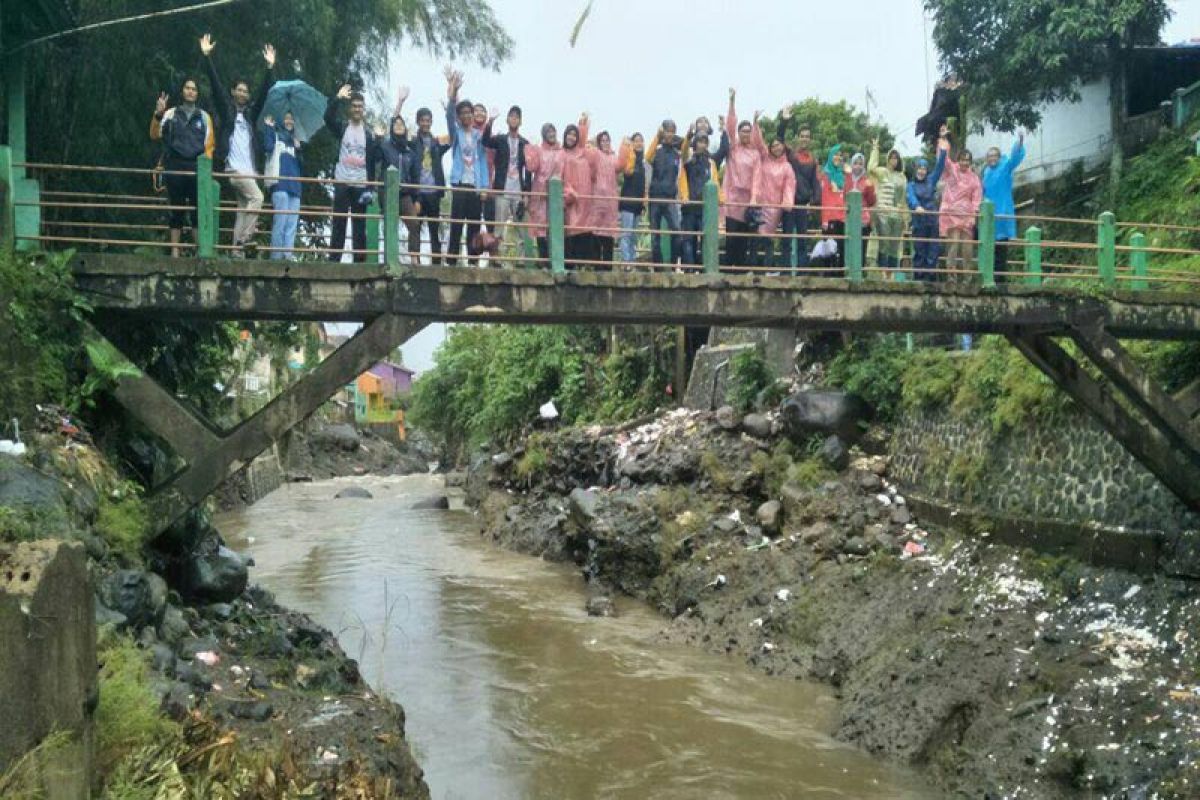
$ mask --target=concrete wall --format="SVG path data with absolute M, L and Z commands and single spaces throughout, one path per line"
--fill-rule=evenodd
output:
M 891 446 L 891 475 L 903 486 L 937 501 L 976 510 L 985 514 L 1086 524 L 1092 523 L 1135 530 L 1176 532 L 1200 528 L 1200 515 L 1188 511 L 1176 497 L 1089 417 L 1072 416 L 1060 424 L 1038 426 L 1036 430 L 994 435 L 987 421 L 958 420 L 947 413 L 908 415 L 895 429 Z
M 1044 107 L 1042 125 L 1026 137 L 1026 157 L 1015 178 L 1016 185 L 1046 181 L 1065 173 L 1076 161 L 1083 160 L 1086 168 L 1095 168 L 1106 162 L 1111 148 L 1113 132 L 1110 117 L 1110 90 L 1109 81 L 1105 78 L 1080 88 L 1081 100 L 1077 103 L 1054 103 Z M 967 145 L 977 160 L 981 160 L 989 147 L 998 146 L 1007 154 L 1016 139 L 1015 134 L 1001 133 L 986 125 L 983 133 L 968 135 Z
M 93 713 L 98 695 L 93 593 L 84 550 L 81 544 L 45 540 L 0 546 L 0 706 L 3 710 L 3 721 L 0 725 L 0 773 L 54 730 L 75 734 L 70 744 L 46 753 L 40 762 L 46 796 L 56 800 L 87 799 L 92 761 Z

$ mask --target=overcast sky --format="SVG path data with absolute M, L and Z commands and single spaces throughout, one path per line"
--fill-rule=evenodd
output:
M 828 101 L 844 99 L 866 110 L 868 90 L 873 97 L 870 114 L 896 132 L 902 152 L 917 149 L 912 125 L 926 110 L 930 90 L 939 73 L 936 53 L 929 43 L 921 0 L 684 0 L 680 2 L 646 2 L 642 0 L 597 0 L 574 49 L 569 44 L 570 33 L 587 0 L 491 0 L 497 16 L 516 43 L 512 57 L 497 74 L 468 63 L 456 65 L 467 73 L 462 95 L 506 112 L 513 103 L 524 107 L 525 133 L 532 139 L 543 122 L 552 121 L 560 128 L 589 111 L 595 131 L 609 130 L 617 140 L 636 131 L 651 133 L 665 116 L 676 119 L 682 128 L 700 114 L 714 119 L 726 107 L 728 86 L 738 88 L 738 114 L 749 118 L 757 108 L 771 115 L 786 103 L 812 96 Z M 446 88 L 441 70 L 446 61 L 402 47 L 392 54 L 389 85 L 376 88 L 376 101 L 390 110 L 399 84 L 413 89 L 404 113 L 410 122 L 418 106 L 430 106 L 439 121 Z M 1175 0 L 1175 16 L 1163 36 L 1169 44 L 1200 36 L 1200 0 Z M 445 335 L 442 326 L 431 326 L 404 348 L 405 360 L 418 371 L 432 366 L 432 351 Z

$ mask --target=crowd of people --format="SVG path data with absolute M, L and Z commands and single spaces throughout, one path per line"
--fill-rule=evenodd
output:
M 953 279 L 971 273 L 979 207 L 985 197 L 996 206 L 996 271 L 1003 272 L 1007 241 L 1016 237 L 1013 174 L 1025 155 L 1023 134 L 1007 156 L 992 147 L 978 173 L 969 150 L 953 150 L 946 126 L 940 125 L 933 164 L 924 155 L 907 163 L 896 149 L 881 160 L 880 141 L 846 159 L 841 145 L 833 145 L 821 160 L 813 150 L 812 127 L 783 110 L 769 143 L 755 114 L 752 120 L 738 119 L 735 90 L 729 90 L 727 110 L 715 130 L 706 116 L 696 119 L 681 136 L 674 120 L 663 119 L 648 142 L 640 132 L 624 137 L 616 147 L 608 130 L 595 133 L 587 113 L 560 131 L 552 122 L 541 125 L 537 143 L 522 135 L 523 109 L 513 104 L 497 133 L 498 111 L 462 97 L 463 73 L 446 68 L 445 134 L 435 134 L 433 110 L 418 108 L 412 130 L 402 113 L 410 92 L 402 86 L 388 124 L 369 123 L 364 95 L 345 84 L 328 100 L 323 123 L 337 141 L 328 258 L 342 260 L 349 223 L 353 260 L 367 261 L 367 215 L 387 168 L 396 167 L 401 180 L 400 213 L 414 264 L 427 243 L 432 264 L 454 263 L 462 256 L 497 255 L 503 242 L 531 237 L 543 262 L 549 260 L 549 186 L 558 177 L 563 187 L 565 256 L 570 265 L 600 267 L 638 262 L 639 221 L 647 216 L 653 263 L 700 265 L 706 186 L 716 184 L 724 232 L 723 265 L 840 274 L 844 266 L 847 195 L 861 193 L 864 236 L 869 237 L 872 264 L 898 271 L 907 257 L 916 280 Z M 264 184 L 272 202 L 271 257 L 293 258 L 304 169 L 294 115 L 263 116 L 263 102 L 274 81 L 275 50 L 268 44 L 262 50 L 267 72 L 256 99 L 247 80 L 237 79 L 225 92 L 211 55 L 216 45 L 207 34 L 199 41 L 212 87 L 215 119 L 198 105 L 199 87 L 194 78 L 183 80 L 175 106 L 159 95 L 149 136 L 162 144 L 172 243 L 179 244 L 184 229 L 195 225 L 197 159 L 208 154 L 237 199 L 232 241 L 235 253 L 252 255 Z M 450 197 L 448 219 L 442 211 L 446 194 Z

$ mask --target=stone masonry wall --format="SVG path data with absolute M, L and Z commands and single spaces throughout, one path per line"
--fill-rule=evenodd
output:
M 1083 416 L 1071 416 L 1060 424 L 1039 426 L 1034 430 L 993 434 L 988 421 L 960 420 L 944 412 L 935 414 L 909 414 L 895 427 L 891 445 L 891 475 L 905 487 L 938 501 L 1005 516 L 1077 523 L 1094 523 L 1137 530 L 1184 531 L 1200 528 L 1200 515 L 1188 511 L 1182 503 L 1096 423 Z

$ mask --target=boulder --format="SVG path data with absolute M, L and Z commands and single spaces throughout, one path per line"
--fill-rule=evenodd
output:
M 834 470 L 841 471 L 849 466 L 850 454 L 842 438 L 836 435 L 831 435 L 824 440 L 818 454 L 821 461 Z
M 338 491 L 334 499 L 372 499 L 373 495 L 367 490 L 358 486 L 348 486 Z
M 770 421 L 764 414 L 752 413 L 746 416 L 742 421 L 742 428 L 744 432 L 753 437 L 761 439 L 765 439 L 770 437 L 772 432 L 772 426 Z
M 135 629 L 156 625 L 161 621 L 166 604 L 167 587 L 163 579 L 152 573 L 131 569 L 122 569 L 114 572 L 104 578 L 98 588 L 99 601 L 108 609 L 125 617 L 125 625 Z
M 723 430 L 730 431 L 736 430 L 739 426 L 741 421 L 739 416 L 732 406 L 725 405 L 717 409 L 716 414 L 716 422 Z
M 415 510 L 424 509 L 446 510 L 450 508 L 449 499 L 443 495 L 438 496 L 433 496 L 422 499 L 413 504 L 411 508 Z
M 357 430 L 350 424 L 343 423 L 325 427 L 316 433 L 313 438 L 318 445 L 332 449 L 337 449 L 347 452 L 354 452 L 358 450 L 361 444 L 361 438 Z
M 760 505 L 756 512 L 756 518 L 763 531 L 770 536 L 778 535 L 782 522 L 782 503 L 777 500 L 769 500 Z
M 493 470 L 497 473 L 505 473 L 514 465 L 514 458 L 512 454 L 505 452 L 492 455 L 491 462 Z
M 241 595 L 248 583 L 248 571 L 244 560 L 235 552 L 221 545 L 215 553 L 194 555 L 183 567 L 181 591 L 188 596 L 201 600 L 216 603 L 232 601 Z
M 0 506 L 13 510 L 36 521 L 38 539 L 65 535 L 69 528 L 67 507 L 60 482 L 34 468 L 18 457 L 9 455 L 0 455 Z M 15 532 L 20 539 L 26 532 Z
M 158 633 L 161 640 L 175 646 L 184 638 L 191 634 L 191 629 L 183 613 L 177 606 L 167 605 L 158 628 Z
M 579 488 L 570 491 L 568 498 L 569 513 L 571 521 L 586 531 L 596 519 L 599 498 L 596 492 Z
M 848 555 L 864 556 L 870 554 L 870 546 L 865 538 L 858 536 L 853 536 L 845 540 L 841 548 L 842 552 Z
M 610 617 L 615 615 L 615 606 L 611 598 L 605 595 L 596 595 L 588 598 L 586 604 L 586 610 L 589 616 Z
M 829 390 L 802 390 L 788 397 L 781 406 L 781 417 L 786 435 L 798 444 L 804 444 L 813 435 L 838 435 L 843 441 L 853 443 L 861 436 L 860 423 L 869 417 L 869 408 L 861 398 L 848 393 Z
M 893 524 L 900 525 L 906 525 L 912 521 L 911 513 L 906 506 L 898 506 L 893 509 L 890 514 L 890 520 Z

